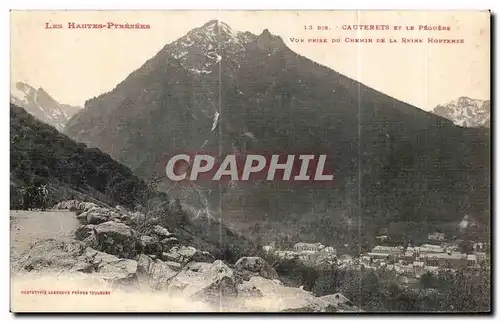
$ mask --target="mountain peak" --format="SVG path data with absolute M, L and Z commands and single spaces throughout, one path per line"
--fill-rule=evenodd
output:
M 25 109 L 29 113 L 33 115 L 40 120 L 53 126 L 62 131 L 66 123 L 72 115 L 76 113 L 81 108 L 68 105 L 62 106 L 41 87 L 37 89 L 26 83 L 18 81 L 11 85 L 10 102 Z
M 433 109 L 433 113 L 453 121 L 457 125 L 467 127 L 489 127 L 490 119 L 490 100 L 485 100 L 473 99 L 466 96 L 462 96 L 454 100 L 450 101 L 444 104 L 440 104 Z
M 239 32 L 234 31 L 228 24 L 222 21 L 218 20 L 211 20 L 206 23 L 200 27 L 194 29 L 187 34 L 190 35 L 195 35 L 199 34 L 205 36 L 209 38 L 209 40 L 213 40 L 217 39 L 222 36 L 227 35 L 233 37 L 233 38 L 238 36 Z
M 166 46 L 167 55 L 173 58 L 189 71 L 198 74 L 211 74 L 214 65 L 218 64 L 225 57 L 232 57 L 240 55 L 245 49 L 244 45 L 258 37 L 247 32 L 245 33 L 233 30 L 227 23 L 219 20 L 210 20 L 203 25 L 190 31 L 185 35 L 174 42 Z

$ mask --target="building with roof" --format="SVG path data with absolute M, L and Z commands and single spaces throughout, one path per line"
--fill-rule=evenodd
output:
M 422 254 L 419 256 L 419 260 L 424 262 L 426 266 L 432 266 L 442 268 L 462 268 L 467 266 L 467 255 L 459 253 L 432 253 L 428 254 Z
M 371 253 L 379 253 L 395 255 L 402 254 L 404 250 L 405 249 L 401 246 L 385 246 L 377 245 L 372 249 Z
M 294 250 L 298 252 L 307 251 L 317 252 L 325 248 L 325 246 L 320 243 L 307 243 L 299 242 L 294 245 Z

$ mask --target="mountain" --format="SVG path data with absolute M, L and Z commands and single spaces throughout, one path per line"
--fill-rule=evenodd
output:
M 296 240 L 315 241 L 337 245 L 362 245 L 369 243 L 378 228 L 388 227 L 398 234 L 422 234 L 445 222 L 456 228 L 465 214 L 479 218 L 485 225 L 489 225 L 489 133 L 483 129 L 465 129 L 456 126 L 450 121 L 390 97 L 297 54 L 288 48 L 280 37 L 273 35 L 266 29 L 259 35 L 235 31 L 223 22 L 211 21 L 166 46 L 109 92 L 88 100 L 84 109 L 68 122 L 64 132 L 76 140 L 102 149 L 145 179 L 164 175 L 166 158 L 178 152 L 205 150 L 216 155 L 254 151 L 294 154 L 309 152 L 328 154 L 335 177 L 334 186 L 297 185 L 280 182 L 234 182 L 229 186 L 208 182 L 197 182 L 191 185 L 174 185 L 164 179 L 164 188 L 196 207 L 203 209 L 241 231 L 251 232 L 267 241 L 283 233 Z
M 49 198 L 49 205 L 75 196 L 82 195 L 93 200 L 97 200 L 106 204 L 119 204 L 132 207 L 141 199 L 140 191 L 145 188 L 145 182 L 133 175 L 129 169 L 115 161 L 108 155 L 95 148 L 90 148 L 81 143 L 77 143 L 58 131 L 53 127 L 38 120 L 20 107 L 10 104 L 10 154 L 11 196 L 11 208 L 16 209 L 21 203 L 21 189 L 37 181 L 41 184 L 48 184 L 50 193 Z
M 491 105 L 490 100 L 483 100 L 473 99 L 466 97 L 461 97 L 456 100 L 451 101 L 445 104 L 436 106 L 433 110 L 434 114 L 441 116 L 450 120 L 457 125 L 465 127 L 490 127 L 490 115 Z
M 57 103 L 43 88 L 36 89 L 25 83 L 21 82 L 17 82 L 11 86 L 10 102 L 25 109 L 40 120 L 55 127 L 60 131 L 62 131 L 68 120 L 82 108 L 80 107 Z

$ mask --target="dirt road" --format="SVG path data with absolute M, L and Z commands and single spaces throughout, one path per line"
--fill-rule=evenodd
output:
M 24 211 L 10 210 L 10 234 L 11 256 L 12 261 L 30 248 L 32 244 L 40 240 L 49 239 L 66 239 L 71 237 L 78 226 L 78 222 L 74 212 L 64 211 Z

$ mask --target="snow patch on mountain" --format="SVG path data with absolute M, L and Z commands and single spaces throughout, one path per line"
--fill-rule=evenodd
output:
M 247 32 L 243 33 L 235 30 L 225 23 L 217 20 L 213 20 L 200 27 L 192 30 L 183 37 L 172 43 L 167 46 L 167 50 L 172 57 L 178 60 L 183 67 L 187 70 L 196 74 L 207 75 L 211 74 L 214 66 L 220 63 L 224 56 L 231 56 L 244 51 L 244 44 L 256 39 L 257 36 Z
M 213 122 L 212 126 L 211 131 L 214 131 L 216 128 L 218 124 L 219 116 L 220 116 L 219 112 L 216 111 L 214 114 Z

